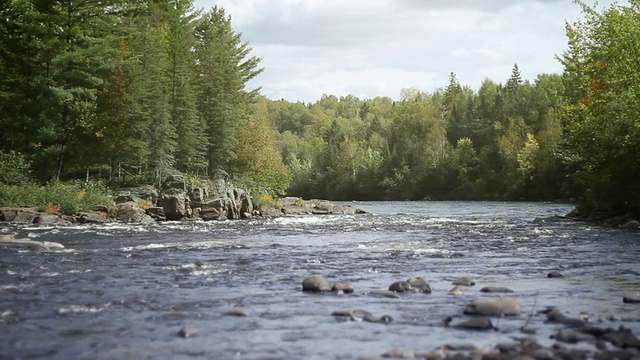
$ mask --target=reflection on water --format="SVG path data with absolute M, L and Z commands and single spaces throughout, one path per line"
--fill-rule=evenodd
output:
M 0 358 L 221 358 L 264 359 L 297 358 L 313 359 L 344 358 L 380 354 L 391 348 L 432 350 L 441 343 L 473 342 L 481 346 L 493 345 L 518 335 L 530 312 L 552 305 L 574 317 L 585 311 L 592 321 L 602 321 L 601 326 L 619 326 L 608 318 L 640 319 L 640 307 L 622 303 L 622 293 L 640 290 L 640 233 L 569 222 L 533 223 L 534 218 L 566 214 L 572 207 L 558 204 L 459 202 L 375 202 L 354 204 L 370 212 L 354 216 L 312 216 L 243 221 L 166 223 L 144 226 L 117 224 L 99 226 L 6 228 L 19 236 L 64 243 L 66 250 L 39 254 L 0 249 L 0 322 L 5 330 L 0 333 Z M 461 316 L 465 304 L 482 296 L 478 289 L 488 285 L 510 287 L 522 305 L 523 316 L 498 319 L 500 331 L 485 333 L 468 332 L 444 327 L 441 319 L 449 315 Z M 300 282 L 309 273 L 320 273 L 332 281 L 353 281 L 355 294 L 302 294 Z M 424 276 L 431 284 L 433 294 L 412 294 L 396 299 L 374 296 L 368 293 L 413 276 Z M 338 322 L 328 314 L 342 308 L 363 308 L 375 314 L 389 314 L 396 320 L 388 325 L 363 322 Z M 471 276 L 477 284 L 460 297 L 446 296 L 454 277 Z M 544 343 L 558 326 L 545 324 L 542 317 L 534 316 L 528 326 L 540 329 L 539 340 Z M 226 308 L 241 305 L 253 314 L 249 317 L 223 316 Z M 175 335 L 184 324 L 195 328 L 199 334 L 186 339 Z M 561 279 L 548 279 L 545 275 L 554 269 L 566 275 Z M 627 326 L 640 333 L 640 322 L 623 322 Z

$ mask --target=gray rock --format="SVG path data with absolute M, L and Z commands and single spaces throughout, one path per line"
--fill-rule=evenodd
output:
M 195 328 L 188 326 L 183 326 L 178 332 L 177 334 L 182 337 L 185 338 L 191 337 L 196 335 L 198 332 Z
M 319 275 L 312 275 L 305 278 L 302 283 L 302 290 L 306 292 L 318 292 L 331 291 L 332 288 L 327 280 L 323 276 Z
M 491 321 L 488 317 L 479 317 L 477 318 L 470 319 L 454 325 L 453 326 L 457 328 L 476 330 L 489 330 L 495 328 Z
M 626 303 L 640 303 L 640 292 L 636 292 L 634 293 L 627 293 L 623 295 L 623 302 Z
M 130 223 L 150 223 L 155 222 L 150 216 L 146 214 L 145 210 L 141 209 L 137 202 L 124 202 L 126 203 L 117 204 L 116 209 L 116 215 L 118 220 L 123 222 Z
M 34 241 L 26 238 L 20 239 L 15 238 L 15 235 L 11 234 L 4 234 L 0 236 L 0 246 L 4 247 L 21 248 L 25 248 L 34 251 L 46 250 L 59 249 L 63 249 L 64 247 L 62 244 L 53 242 L 44 241 L 42 242 L 38 241 Z
M 69 224 L 69 222 L 60 218 L 59 216 L 55 214 L 41 213 L 33 220 L 34 224 L 43 225 L 65 224 Z
M 558 341 L 574 344 L 582 341 L 586 341 L 595 342 L 595 338 L 593 335 L 575 331 L 571 330 L 562 330 L 552 336 Z
M 32 209 L 26 208 L 0 208 L 0 221 L 12 222 L 13 223 L 29 224 L 33 223 L 40 213 Z
M 162 206 L 167 220 L 180 220 L 189 216 L 191 212 L 191 209 L 187 200 L 188 199 L 184 193 L 180 193 L 165 195 L 163 192 L 162 197 Z
M 169 175 L 163 182 L 161 186 L 161 194 L 165 195 L 186 194 L 187 189 L 186 188 L 186 183 L 182 175 Z
M 229 308 L 224 311 L 224 315 L 231 316 L 245 317 L 249 317 L 250 316 L 250 312 L 245 309 L 241 307 L 232 307 L 230 308 Z
M 507 315 L 505 316 L 520 315 L 520 303 L 516 300 L 512 298 L 485 298 L 476 300 L 472 303 L 466 306 L 464 310 L 464 314 L 474 314 L 496 316 Z
M 109 221 L 108 217 L 99 213 L 91 212 L 82 212 L 77 216 L 77 220 L 79 223 L 86 224 L 101 224 L 106 223 Z
M 408 292 L 412 292 L 413 290 L 412 286 L 407 282 L 405 281 L 398 281 L 393 283 L 389 286 L 388 290 L 400 293 Z
M 633 220 L 627 222 L 620 226 L 624 229 L 640 229 L 640 222 L 637 221 L 637 220 Z
M 561 324 L 576 327 L 580 326 L 584 326 L 586 323 L 584 320 L 576 318 L 571 318 L 565 315 L 557 309 L 553 308 L 550 308 L 542 313 L 546 312 L 547 320 L 548 322 Z
M 407 279 L 407 283 L 409 283 L 410 284 L 412 288 L 417 289 L 421 292 L 424 293 L 431 293 L 432 291 L 431 287 L 423 277 L 417 276 L 418 277 L 414 277 Z
M 338 282 L 334 283 L 332 287 L 332 291 L 340 292 L 345 293 L 352 293 L 354 292 L 354 288 L 352 283 L 348 281 L 344 281 L 346 282 Z
M 472 280 L 466 277 L 462 277 L 454 280 L 452 283 L 454 285 L 472 286 L 476 283 Z
M 388 290 L 372 290 L 374 291 L 370 291 L 369 294 L 392 298 L 400 298 L 400 297 L 396 292 Z

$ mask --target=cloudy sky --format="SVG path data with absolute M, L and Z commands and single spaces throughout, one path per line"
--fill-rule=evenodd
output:
M 540 73 L 562 73 L 562 67 L 554 56 L 566 50 L 565 20 L 573 21 L 581 18 L 580 8 L 570 0 L 195 0 L 195 7 L 208 9 L 215 5 L 221 6 L 232 19 L 232 26 L 253 49 L 252 55 L 261 57 L 264 72 L 248 84 L 249 88 L 262 87 L 262 94 L 272 99 L 314 102 L 324 94 L 343 96 L 351 94 L 363 99 L 386 96 L 397 99 L 402 88 L 414 88 L 429 92 L 448 84 L 448 75 L 453 71 L 461 83 L 477 89 L 485 77 L 504 84 L 516 62 L 524 78 L 532 80 Z M 599 1 L 599 10 L 612 1 Z M 591 6 L 595 0 L 585 0 Z

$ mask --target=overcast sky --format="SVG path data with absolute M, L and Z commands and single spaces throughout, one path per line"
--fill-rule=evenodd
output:
M 398 100 L 401 89 L 413 87 L 428 92 L 447 85 L 449 73 L 454 72 L 462 84 L 477 89 L 485 77 L 504 84 L 516 62 L 524 79 L 533 80 L 540 73 L 562 73 L 562 67 L 554 56 L 566 50 L 565 20 L 573 21 L 581 18 L 580 8 L 569 0 L 201 0 L 195 0 L 195 7 L 208 9 L 215 5 L 222 7 L 231 18 L 231 25 L 253 49 L 252 55 L 262 58 L 263 73 L 249 83 L 248 88 L 262 87 L 262 94 L 272 99 L 314 102 L 324 94 L 343 96 L 351 94 L 363 99 L 384 95 Z M 612 1 L 599 1 L 599 10 Z M 585 0 L 591 6 L 594 0 Z

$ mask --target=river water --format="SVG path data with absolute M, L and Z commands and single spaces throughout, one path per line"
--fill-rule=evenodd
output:
M 347 359 L 381 354 L 392 348 L 428 351 L 446 343 L 472 343 L 486 348 L 522 335 L 519 330 L 524 324 L 539 331 L 537 337 L 544 345 L 560 326 L 544 323 L 545 317 L 528 315 L 552 305 L 574 318 L 583 313 L 600 326 L 625 326 L 640 334 L 640 305 L 622 303 L 623 293 L 640 290 L 640 232 L 605 228 L 572 221 L 537 222 L 533 219 L 568 213 L 572 207 L 564 204 L 476 202 L 357 202 L 368 214 L 285 217 L 274 219 L 213 222 L 175 222 L 146 225 L 113 224 L 97 226 L 48 227 L 16 227 L 0 224 L 0 232 L 14 232 L 19 237 L 64 243 L 66 250 L 40 253 L 0 249 L 0 358 L 95 359 Z M 444 327 L 442 319 L 448 315 L 461 320 L 464 305 L 480 297 L 500 296 L 480 293 L 479 288 L 489 285 L 510 287 L 522 305 L 522 316 L 493 319 L 499 331 L 475 332 Z M 432 286 L 432 294 L 409 294 L 397 299 L 374 296 L 368 292 L 414 276 L 424 276 Z M 330 281 L 353 281 L 354 294 L 310 294 L 301 292 L 301 282 L 308 274 L 322 274 Z M 395 320 L 389 324 L 336 320 L 330 315 L 335 309 L 364 308 L 377 316 L 389 314 Z M 459 297 L 447 295 L 452 280 L 465 275 L 478 283 Z M 248 317 L 224 316 L 225 308 L 241 306 L 252 314 Z M 198 333 L 185 339 L 176 334 L 186 324 Z M 565 277 L 552 279 L 546 276 L 549 271 L 560 271 Z

